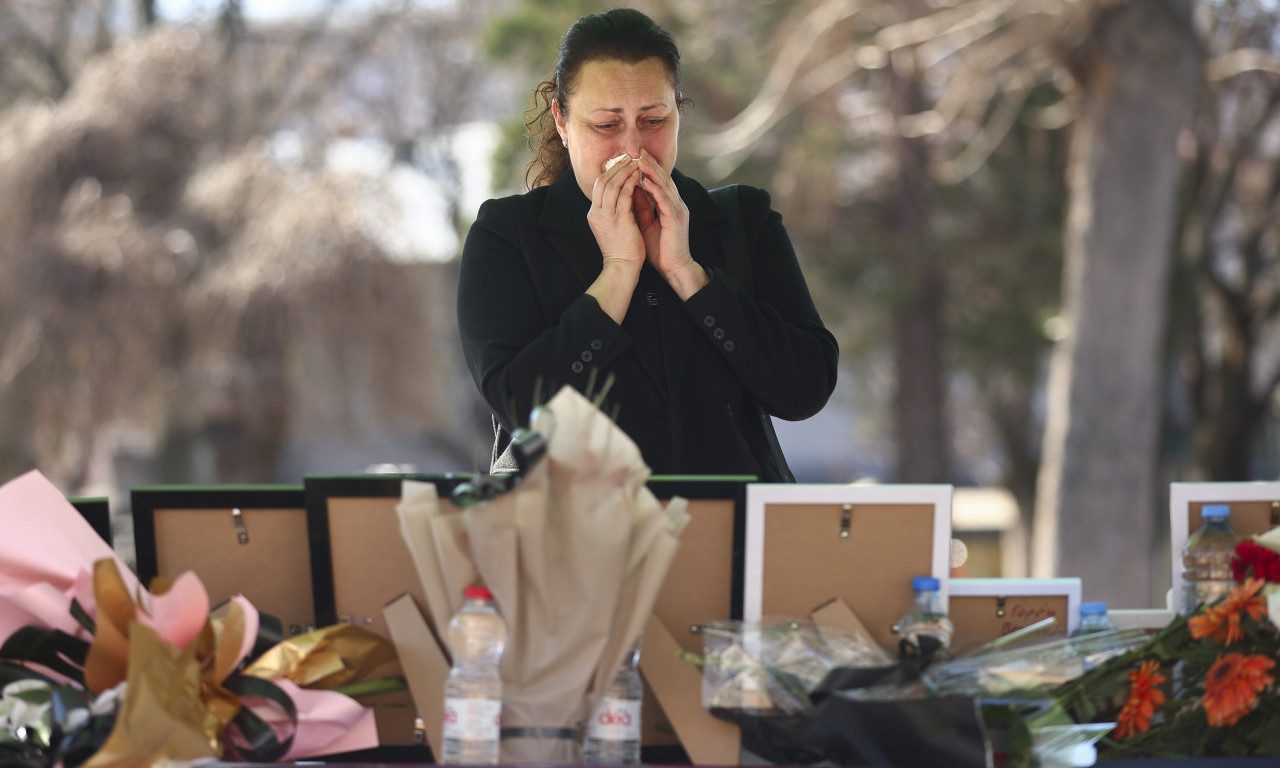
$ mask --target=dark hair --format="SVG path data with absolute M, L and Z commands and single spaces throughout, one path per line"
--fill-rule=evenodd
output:
M 569 157 L 556 128 L 552 108 L 553 100 L 559 103 L 563 115 L 568 113 L 570 100 L 582 65 L 593 61 L 612 60 L 633 63 L 656 57 L 664 63 L 676 94 L 677 107 L 682 108 L 686 102 L 680 93 L 680 54 L 670 34 L 642 12 L 628 8 L 616 8 L 602 13 L 583 16 L 569 28 L 562 39 L 554 76 L 533 90 L 533 105 L 529 112 L 537 114 L 526 122 L 526 134 L 535 155 L 526 172 L 526 182 L 531 188 L 551 183 L 570 166 Z

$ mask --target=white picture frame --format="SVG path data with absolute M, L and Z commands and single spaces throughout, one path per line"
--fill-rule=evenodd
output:
M 1230 504 L 1242 502 L 1280 502 L 1280 482 L 1270 481 L 1250 481 L 1246 482 L 1179 482 L 1170 484 L 1170 591 L 1166 608 L 1176 613 L 1180 612 L 1179 590 L 1182 552 L 1190 535 L 1191 508 L 1194 504 L 1217 503 Z
M 1117 630 L 1123 629 L 1138 628 L 1154 631 L 1162 629 L 1174 620 L 1176 612 L 1166 609 L 1119 609 L 1108 611 L 1108 617 Z
M 954 578 L 949 581 L 949 598 L 968 596 L 1012 597 L 1023 596 L 1064 596 L 1067 601 L 1067 624 L 1065 630 L 1058 628 L 1057 632 L 1068 633 L 1077 629 L 1079 621 L 1079 608 L 1082 601 L 1082 580 L 1076 577 L 1030 578 Z
M 815 484 L 753 484 L 746 486 L 746 521 L 744 541 L 743 617 L 745 621 L 757 621 L 762 618 L 765 588 L 766 538 L 766 520 L 770 509 L 782 505 L 849 505 L 853 507 L 894 505 L 927 506 L 932 508 L 932 543 L 928 554 L 929 574 L 939 579 L 941 598 L 946 601 L 950 567 L 952 486 L 948 484 L 897 484 L 875 485 Z M 909 584 L 905 596 L 909 602 Z

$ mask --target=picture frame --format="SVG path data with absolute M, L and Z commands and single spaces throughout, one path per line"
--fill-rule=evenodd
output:
M 1065 636 L 1078 627 L 1083 581 L 1075 577 L 1054 578 L 954 578 L 949 581 L 948 614 L 955 628 L 952 653 L 958 657 L 998 638 L 1036 623 L 1051 616 L 1057 619 L 1053 627 L 1036 636 Z
M 664 627 L 681 651 L 696 654 L 702 653 L 701 627 L 713 621 L 742 618 L 743 583 L 742 576 L 745 535 L 745 501 L 747 484 L 755 480 L 754 476 L 651 476 L 646 486 L 663 504 L 675 496 L 687 500 L 690 519 L 680 537 L 680 545 L 669 568 L 651 616 Z M 669 683 L 642 652 L 641 663 L 644 686 L 641 744 L 644 763 L 686 763 L 685 747 L 678 735 L 685 723 L 671 721 L 680 715 L 669 715 L 661 706 L 653 688 Z
M 162 485 L 131 488 L 131 510 L 135 541 L 135 571 L 142 585 L 149 585 L 157 576 L 176 577 L 188 569 L 197 573 L 208 592 L 211 605 L 216 607 L 238 593 L 244 596 L 261 612 L 279 619 L 286 637 L 315 629 L 306 513 L 301 485 L 246 485 L 200 486 Z
M 817 606 L 835 597 L 841 597 L 881 647 L 896 650 L 895 624 L 912 602 L 912 577 L 933 576 L 939 580 L 941 598 L 947 601 L 950 566 L 952 485 L 941 484 L 838 485 L 834 484 L 752 484 L 747 485 L 743 620 L 757 621 L 765 615 L 806 616 Z
M 110 546 L 114 546 L 114 539 L 111 521 L 110 506 L 108 497 L 69 497 L 68 501 L 84 518 L 98 535 Z
M 380 473 L 340 475 L 306 475 L 302 481 L 314 600 L 313 609 L 320 627 L 343 621 L 390 638 L 383 608 L 407 593 L 425 613 L 427 605 L 413 560 L 403 539 L 396 509 L 402 498 L 402 485 L 405 480 L 435 483 L 443 510 L 452 507 L 452 492 L 473 475 L 451 474 Z M 396 750 L 422 762 L 431 757 L 409 691 L 399 691 L 365 698 L 364 703 L 374 711 L 381 747 L 358 756 L 360 761 L 380 762 Z M 374 671 L 374 677 L 402 674 L 398 661 Z
M 1266 481 L 1245 482 L 1182 482 L 1170 484 L 1170 590 L 1166 608 L 1177 613 L 1181 612 L 1180 587 L 1183 550 L 1192 533 L 1202 524 L 1201 510 L 1205 504 L 1228 504 L 1231 508 L 1230 524 L 1238 535 L 1247 536 L 1261 534 L 1280 525 L 1280 482 Z

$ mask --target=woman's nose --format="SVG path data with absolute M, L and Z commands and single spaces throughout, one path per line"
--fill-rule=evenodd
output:
M 640 131 L 634 126 L 629 126 L 622 137 L 623 141 L 621 151 L 625 152 L 633 158 L 639 158 L 642 146 Z

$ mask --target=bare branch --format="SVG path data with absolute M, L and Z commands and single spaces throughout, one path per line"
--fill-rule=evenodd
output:
M 791 32 L 755 99 L 722 129 L 691 142 L 695 151 L 710 157 L 730 155 L 740 152 L 752 145 L 795 106 L 784 107 L 783 103 L 803 64 L 814 49 L 817 39 L 832 29 L 838 23 L 852 17 L 865 7 L 856 0 L 827 0 L 808 14 Z
M 31 52 L 53 82 L 54 92 L 48 95 L 58 98 L 65 94 L 70 87 L 70 78 L 63 61 L 55 48 L 43 41 L 37 33 L 8 4 L 0 5 L 0 21 L 3 25 L 16 40 L 17 44 Z
M 955 184 L 969 177 L 981 167 L 1004 140 L 1015 123 L 1030 92 L 1030 87 L 1015 90 L 1005 89 L 995 112 L 982 126 L 976 136 L 953 159 L 937 162 L 933 176 L 943 184 Z
M 1262 420 L 1270 409 L 1270 404 L 1275 394 L 1280 388 L 1280 365 L 1277 365 L 1269 379 L 1263 386 L 1256 399 L 1251 397 L 1250 410 L 1252 418 Z
M 1253 48 L 1242 48 L 1227 52 L 1210 60 L 1206 66 L 1206 77 L 1211 82 L 1222 81 L 1252 71 L 1267 72 L 1273 74 L 1280 74 L 1280 58 L 1269 51 Z

